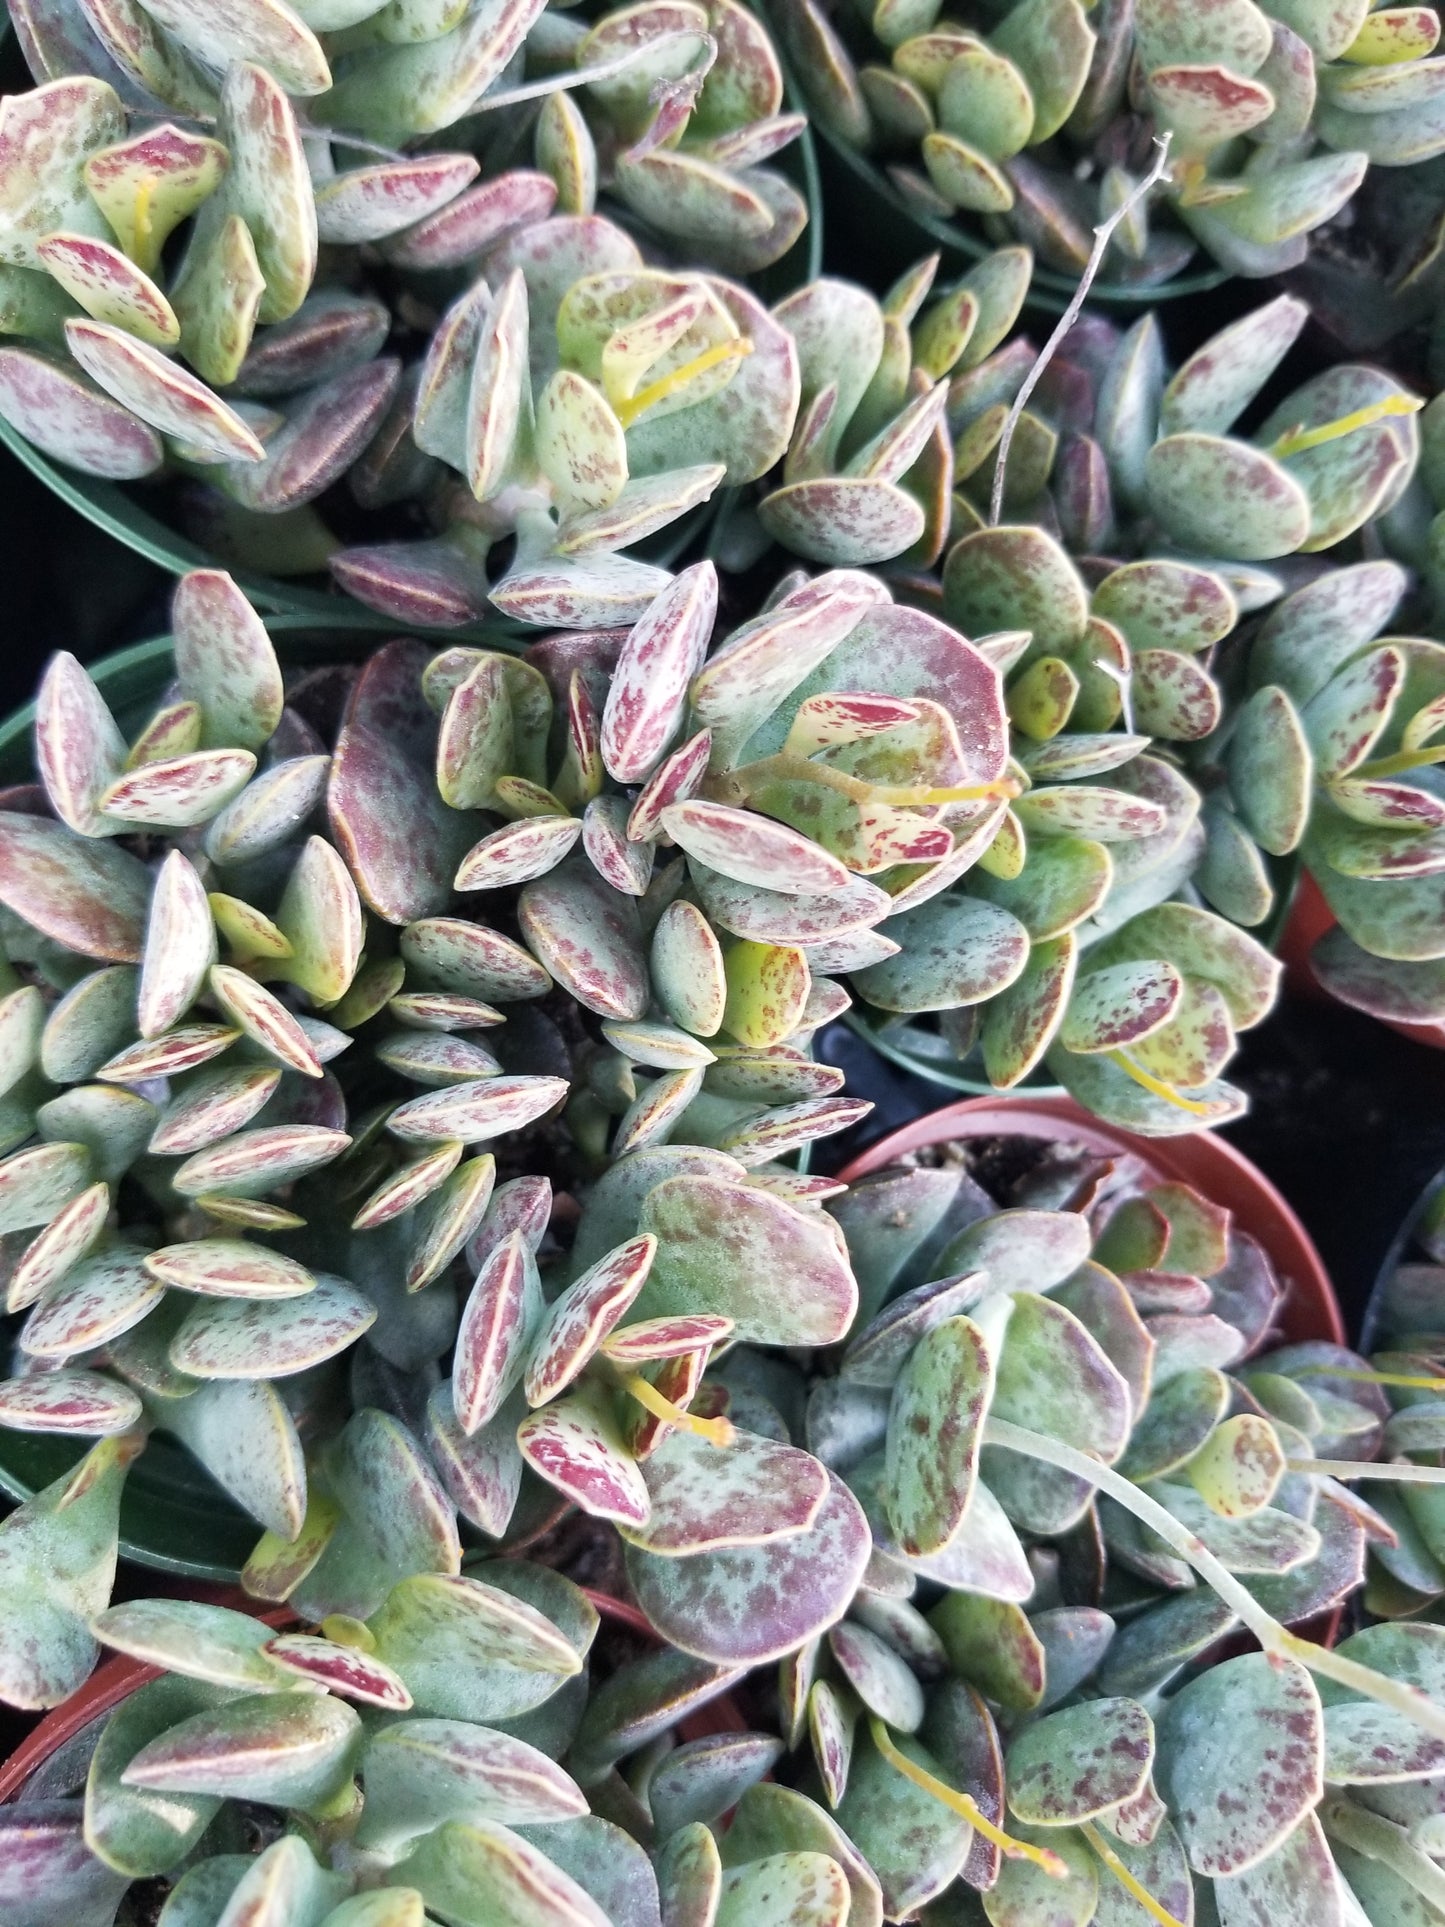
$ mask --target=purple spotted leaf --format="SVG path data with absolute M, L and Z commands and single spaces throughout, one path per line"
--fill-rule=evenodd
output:
M 349 1348 L 376 1320 L 376 1306 L 344 1280 L 319 1271 L 313 1289 L 303 1295 L 274 1302 L 236 1298 L 204 1298 L 187 1312 L 169 1347 L 170 1361 L 177 1369 L 197 1378 L 277 1378 L 308 1369 Z
M 21 1347 L 29 1356 L 61 1361 L 97 1349 L 139 1324 L 160 1301 L 166 1287 L 145 1269 L 143 1251 L 116 1244 L 79 1261 L 48 1292 L 32 1312 L 21 1333 Z
M 48 937 L 81 955 L 115 963 L 139 963 L 142 954 L 144 923 L 150 892 L 150 874 L 138 859 L 112 843 L 80 838 L 47 818 L 0 811 L 0 903 Z
M 1130 1698 L 1101 1699 L 1054 1713 L 1029 1725 L 1009 1746 L 1007 1761 L 1009 1809 L 1026 1824 L 1045 1826 L 1076 1825 L 1093 1819 L 1137 1797 L 1147 1783 L 1154 1752 L 1153 1723 L 1144 1707 Z
M 591 1516 L 637 1526 L 647 1521 L 651 1503 L 640 1467 L 628 1452 L 605 1395 L 582 1388 L 529 1415 L 518 1425 L 518 1442 L 525 1462 L 536 1474 L 565 1495 Z
M 27 1308 L 90 1252 L 104 1232 L 111 1206 L 110 1188 L 105 1182 L 91 1184 L 64 1204 L 26 1247 L 12 1270 L 6 1295 L 6 1309 L 11 1312 Z M 107 1099 L 116 1094 L 105 1093 Z
M 81 318 L 66 322 L 66 341 L 76 360 L 105 391 L 143 421 L 181 441 L 204 461 L 261 461 L 265 454 L 264 446 L 240 416 L 195 377 L 151 347 L 108 323 Z
M 243 1132 L 192 1155 L 172 1176 L 171 1182 L 182 1196 L 217 1195 L 245 1198 L 263 1196 L 268 1191 L 329 1163 L 345 1150 L 351 1141 L 346 1132 L 320 1125 L 288 1124 L 260 1127 Z
M 706 1085 L 711 1092 L 771 1106 L 826 1099 L 843 1090 L 844 1074 L 833 1066 L 816 1063 L 788 1044 L 768 1048 L 721 1046 L 707 1072 Z
M 512 1230 L 492 1249 L 481 1266 L 462 1315 L 453 1367 L 452 1392 L 454 1413 L 464 1435 L 471 1436 L 496 1414 L 512 1389 L 521 1382 L 532 1340 L 543 1314 L 543 1301 L 534 1257 L 520 1231 Z
M 639 920 L 633 902 L 599 877 L 589 864 L 575 856 L 555 870 L 523 887 L 518 916 L 524 938 L 549 972 L 586 1008 L 610 1019 L 632 1019 L 642 1016 L 648 1000 L 647 972 Z
M 398 1676 L 388 1667 L 359 1649 L 310 1634 L 288 1633 L 267 1641 L 263 1651 L 273 1664 L 302 1681 L 317 1683 L 342 1697 L 391 1712 L 406 1711 L 412 1703 L 410 1694 Z
M 110 1927 L 129 1881 L 93 1853 L 86 1839 L 83 1808 L 79 1801 L 56 1799 L 7 1805 L 0 1817 L 0 1906 L 13 1927 L 48 1927 L 59 1906 L 73 1927 Z
M 364 1845 L 391 1850 L 448 1819 L 534 1826 L 579 1817 L 586 1809 L 583 1795 L 569 1776 L 534 1746 L 510 1735 L 452 1720 L 413 1719 L 387 1727 L 369 1741 L 364 1763 L 369 1802 L 359 1837 Z
M 350 1773 L 360 1741 L 361 1722 L 353 1710 L 329 1695 L 299 1690 L 246 1696 L 180 1723 L 140 1750 L 122 1776 L 126 1784 L 151 1791 L 212 1794 L 219 1797 L 248 1798 L 301 1807 L 320 1805 L 337 1795 Z
M 142 765 L 117 777 L 102 793 L 98 805 L 106 815 L 126 824 L 181 829 L 206 823 L 238 795 L 255 771 L 255 757 L 250 750 L 222 748 L 203 750 Z
M 406 1283 L 408 1291 L 419 1291 L 439 1277 L 481 1225 L 493 1195 L 496 1165 L 491 1154 L 485 1153 L 461 1163 L 431 1195 L 417 1224 L 407 1258 Z
M 694 904 L 681 899 L 666 907 L 652 934 L 649 964 L 653 991 L 665 1011 L 681 1028 L 698 1037 L 713 1037 L 722 1024 L 727 992 L 722 949 L 704 913 Z
M 672 804 L 661 811 L 660 822 L 670 837 L 692 857 L 731 880 L 797 896 L 846 892 L 851 880 L 847 868 L 812 839 L 769 818 L 725 804 L 695 799 Z
M 322 242 L 349 244 L 368 243 L 395 237 L 404 245 L 406 229 L 411 231 L 451 205 L 478 175 L 479 167 L 472 154 L 425 154 L 403 161 L 386 161 L 342 172 L 321 185 L 316 195 L 318 232 Z
M 160 1248 L 145 1255 L 147 1273 L 169 1286 L 208 1297 L 250 1300 L 295 1298 L 314 1291 L 315 1276 L 293 1259 L 271 1249 L 238 1239 L 206 1238 Z
M 550 1859 L 543 1849 L 492 1820 L 468 1825 L 450 1820 L 428 1835 L 398 1864 L 397 1877 L 420 1892 L 430 1910 L 462 1927 L 480 1927 L 483 1922 L 524 1919 L 541 1927 L 607 1927 L 609 1918 L 577 1882 Z
M 644 897 L 651 880 L 656 852 L 653 844 L 629 839 L 628 830 L 629 806 L 626 798 L 613 795 L 593 797 L 586 806 L 582 828 L 583 849 L 594 870 L 613 889 L 632 897 Z
M 174 1026 L 200 994 L 217 953 L 215 930 L 205 889 L 194 867 L 179 850 L 172 850 L 161 866 L 152 896 L 136 1004 L 136 1023 L 142 1039 L 155 1041 Z
M 79 1368 L 7 1380 L 0 1387 L 0 1423 L 15 1431 L 96 1437 L 125 1433 L 141 1420 L 141 1401 L 130 1388 L 98 1373 Z
M 867 1564 L 872 1542 L 863 1512 L 847 1488 L 830 1474 L 828 1493 L 810 1527 L 763 1544 L 722 1549 L 683 1558 L 667 1557 L 628 1547 L 627 1568 L 638 1602 L 657 1631 L 682 1652 L 725 1666 L 762 1664 L 794 1649 L 841 1619 Z
M 967 1514 L 976 1475 L 983 1423 L 993 1390 L 995 1357 L 982 1330 L 966 1317 L 954 1316 L 926 1331 L 904 1364 L 895 1387 L 888 1422 L 883 1500 L 891 1531 L 901 1550 L 913 1558 L 940 1552 L 954 1536 Z
M 330 758 L 318 755 L 289 758 L 259 772 L 237 799 L 213 818 L 206 831 L 204 847 L 212 861 L 224 867 L 246 861 L 287 841 L 301 826 L 324 796 Z M 227 725 L 233 734 L 236 724 Z
M 233 1027 L 204 1022 L 178 1026 L 153 1040 L 140 1042 L 121 1051 L 98 1068 L 96 1076 L 105 1081 L 120 1084 L 140 1083 L 155 1078 L 177 1076 L 222 1054 L 241 1034 Z
M 59 1212 L 86 1189 L 92 1174 L 91 1156 L 83 1145 L 56 1141 L 21 1150 L 0 1161 L 0 1232 L 8 1233 L 48 1224 Z
M 685 1828 L 709 1824 L 731 1811 L 746 1789 L 762 1779 L 782 1755 L 782 1743 L 769 1733 L 720 1733 L 684 1742 L 669 1755 L 649 1781 L 648 1798 L 660 1839 L 666 1839 Z
M 468 997 L 498 1002 L 542 996 L 552 988 L 552 979 L 537 961 L 516 942 L 480 924 L 457 918 L 433 917 L 414 922 L 402 934 L 400 946 L 403 959 L 422 981 Z
M 1322 1797 L 1324 1731 L 1320 1700 L 1308 1671 L 1293 1661 L 1257 1654 L 1225 1661 L 1189 1683 L 1169 1701 L 1159 1727 L 1159 1782 L 1195 1872 L 1218 1878 L 1241 1874 L 1273 1852 Z
M 50 458 L 107 480 L 130 481 L 155 473 L 164 460 L 164 444 L 155 430 L 130 410 L 72 369 L 28 348 L 0 346 L 0 414 Z
M 68 827 L 84 837 L 112 834 L 121 826 L 107 822 L 99 799 L 126 767 L 126 745 L 100 692 L 74 656 L 61 651 L 48 664 L 36 698 L 35 739 L 36 761 L 52 809 Z
M 629 1367 L 652 1361 L 682 1356 L 717 1345 L 730 1336 L 734 1328 L 731 1320 L 718 1314 L 697 1314 L 641 1320 L 618 1326 L 603 1339 L 601 1349 L 604 1356 L 620 1366 Z
M 549 1112 L 566 1095 L 566 1081 L 558 1078 L 492 1076 L 455 1084 L 410 1100 L 397 1107 L 388 1118 L 388 1130 L 408 1142 L 429 1143 L 451 1140 L 474 1144 L 517 1131 Z
M 190 1679 L 244 1693 L 289 1692 L 294 1685 L 264 1654 L 271 1630 L 255 1616 L 226 1607 L 183 1599 L 138 1599 L 111 1606 L 96 1618 L 96 1634 L 109 1648 L 141 1662 Z
M 155 1155 L 187 1156 L 238 1132 L 258 1114 L 275 1091 L 282 1075 L 278 1066 L 251 1065 L 212 1072 L 187 1083 L 166 1106 L 147 1147 Z
M 640 1523 L 622 1522 L 621 1531 L 629 1544 L 655 1555 L 685 1558 L 733 1547 L 757 1546 L 807 1530 L 816 1521 L 829 1493 L 828 1472 L 811 1454 L 747 1432 L 736 1432 L 731 1443 L 723 1446 L 676 1428 L 646 1461 L 643 1477 L 653 1506 L 649 1517 Z
M 464 1432 L 454 1410 L 452 1381 L 446 1380 L 436 1387 L 427 1403 L 426 1438 L 430 1455 L 450 1499 L 464 1518 L 495 1539 L 505 1535 L 520 1493 L 524 1467 L 515 1430 L 527 1407 L 517 1387 L 493 1415 L 470 1436 Z
M 1082 1322 L 1060 1304 L 1034 1290 L 1017 1292 L 999 1356 L 992 1412 L 998 1417 L 1041 1426 L 1051 1434 L 1110 1461 L 1119 1456 L 1129 1436 L 1133 1404 L 1126 1381 Z
M 857 1308 L 857 1283 L 824 1220 L 775 1197 L 721 1177 L 677 1175 L 657 1184 L 646 1196 L 637 1228 L 657 1236 L 658 1248 L 646 1286 L 635 1307 L 640 1318 L 714 1312 L 733 1318 L 739 1338 L 766 1344 L 824 1344 L 838 1341 L 848 1329 Z M 783 1268 L 793 1283 L 785 1303 L 768 1283 Z
M 872 1107 L 870 1101 L 828 1095 L 778 1107 L 756 1119 L 724 1132 L 717 1145 L 747 1167 L 768 1163 L 823 1137 L 849 1129 L 867 1116 Z
M 524 1176 L 499 1186 L 490 1201 L 483 1221 L 468 1243 L 467 1262 L 475 1269 L 479 1269 L 489 1254 L 514 1232 L 518 1232 L 535 1255 L 549 1224 L 553 1207 L 551 1180 L 541 1176 Z
M 527 1361 L 523 1387 L 529 1406 L 537 1407 L 564 1390 L 580 1372 L 634 1302 L 646 1281 L 656 1248 L 656 1240 L 645 1235 L 615 1249 L 585 1271 L 549 1307 L 535 1335 Z
M 491 602 L 505 615 L 522 622 L 548 627 L 587 629 L 636 623 L 671 579 L 661 570 L 624 555 L 601 553 L 572 558 L 560 556 L 531 565 L 516 563 L 491 593 Z
M 704 562 L 680 574 L 634 626 L 622 650 L 609 690 L 602 720 L 601 750 L 608 772 L 620 783 L 637 783 L 649 777 L 667 750 L 684 714 L 688 688 L 703 660 L 716 611 L 717 581 L 713 564 Z

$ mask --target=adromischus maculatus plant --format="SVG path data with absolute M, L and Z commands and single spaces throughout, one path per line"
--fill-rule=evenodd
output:
M 1445 62 L 1433 59 L 1440 22 L 1431 8 L 1371 10 L 1368 1 L 1288 0 L 1181 8 L 1161 0 L 1087 8 L 1077 0 L 1028 0 L 941 17 L 938 5 L 879 4 L 832 12 L 810 0 L 780 0 L 775 13 L 801 89 L 816 119 L 846 146 L 876 155 L 904 199 L 931 216 L 980 216 L 985 233 L 1022 239 L 1054 270 L 1077 275 L 1089 256 L 1091 231 L 1124 203 L 1145 176 L 1151 136 L 1168 131 L 1174 144 L 1170 170 L 1152 199 L 1136 206 L 1114 236 L 1107 268 L 1112 280 L 1140 286 L 1168 283 L 1200 244 L 1233 274 L 1259 277 L 1299 266 L 1309 255 L 1311 235 L 1346 208 L 1370 168 L 1418 167 L 1445 149 Z
M 1316 1453 L 1378 1449 L 1380 1390 L 1364 1361 L 1322 1344 L 1263 1351 L 1283 1292 L 1261 1249 L 1188 1185 L 1148 1183 L 1117 1161 L 1068 1152 L 1028 1167 L 1003 1210 L 956 1164 L 886 1173 L 832 1203 L 857 1265 L 858 1312 L 845 1348 L 771 1354 L 748 1341 L 704 1377 L 693 1407 L 731 1414 L 735 1436 L 678 1433 L 656 1458 L 670 1503 L 643 1531 L 622 1522 L 630 1579 L 667 1647 L 621 1667 L 582 1708 L 580 1670 L 593 1627 L 565 1579 L 504 1559 L 400 1580 L 362 1615 L 333 1611 L 314 1634 L 280 1634 L 237 1615 L 162 1600 L 115 1607 L 95 1622 L 104 1641 L 183 1675 L 113 1716 L 80 1804 L 16 1811 L 11 1901 L 28 1927 L 37 1892 L 75 1894 L 107 1925 L 128 1879 L 176 1870 L 176 1920 L 203 1897 L 222 1922 L 325 1922 L 353 1883 L 358 1920 L 408 1927 L 426 1911 L 464 1927 L 498 1918 L 525 1877 L 535 1920 L 628 1927 L 689 1903 L 707 1916 L 823 1926 L 913 1917 L 1017 1927 L 1138 1919 L 1247 1921 L 1267 1897 L 1294 1913 L 1391 1926 L 1439 1881 L 1428 1851 L 1445 1639 L 1433 1625 L 1368 1629 L 1331 1654 L 1283 1630 L 1358 1589 L 1366 1535 L 1382 1546 L 1391 1528 L 1335 1480 L 1390 1468 Z M 613 1167 L 583 1209 L 571 1270 L 676 1182 L 726 1182 L 716 1152 L 645 1150 Z M 779 1731 L 727 1733 L 677 1746 L 669 1732 L 681 1715 L 778 1657 Z M 294 1808 L 290 1835 L 260 1856 L 188 1865 L 185 1857 L 230 1794 Z M 791 1315 L 741 1252 L 711 1287 L 739 1323 Z M 1242 1620 L 1266 1650 L 1179 1676 Z M 378 1506 L 406 1519 L 408 1493 L 369 1455 Z M 808 1739 L 801 1789 L 760 1779 L 799 1777 L 781 1756 Z

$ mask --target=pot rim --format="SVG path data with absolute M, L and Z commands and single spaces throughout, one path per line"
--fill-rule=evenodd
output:
M 1103 1122 L 1067 1097 L 1021 1095 L 971 1098 L 926 1114 L 879 1140 L 842 1168 L 837 1177 L 848 1184 L 880 1170 L 907 1153 L 958 1138 L 1012 1135 L 1080 1143 L 1093 1152 L 1125 1151 L 1138 1158 L 1152 1179 L 1189 1181 L 1229 1209 L 1261 1244 L 1287 1288 L 1285 1330 L 1292 1337 L 1324 1338 L 1337 1345 L 1347 1344 L 1347 1333 L 1330 1277 L 1303 1223 L 1276 1187 L 1236 1147 L 1212 1133 L 1199 1132 L 1161 1139 L 1143 1138 Z

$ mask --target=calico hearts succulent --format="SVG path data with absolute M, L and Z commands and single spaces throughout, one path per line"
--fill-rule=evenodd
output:
M 1092 230 L 1123 204 L 1144 176 L 1151 135 L 1168 131 L 1175 149 L 1170 173 L 1154 204 L 1135 207 L 1113 239 L 1108 271 L 1114 283 L 1140 288 L 1169 282 L 1201 244 L 1231 274 L 1260 277 L 1300 265 L 1313 235 L 1347 205 L 1370 168 L 1420 167 L 1445 148 L 1444 63 L 1432 58 L 1440 34 L 1431 8 L 1371 10 L 1366 1 L 1288 0 L 1288 5 L 1232 0 L 1186 10 L 1162 0 L 1088 9 L 1076 0 L 1030 0 L 941 19 L 937 5 L 882 4 L 837 15 L 811 0 L 781 0 L 775 11 L 803 93 L 822 128 L 853 151 L 878 157 L 903 205 L 939 221 L 961 211 L 997 237 L 1010 230 L 1055 270 L 1075 277 L 1088 260 Z

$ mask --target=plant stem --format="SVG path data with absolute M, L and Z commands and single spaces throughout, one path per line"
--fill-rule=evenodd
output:
M 989 526 L 998 526 L 1002 514 L 1008 456 L 1016 428 L 1030 398 L 1045 370 L 1080 314 L 1114 232 L 1166 172 L 1171 136 L 1167 131 L 1155 140 L 1155 158 L 1150 170 L 1108 219 L 1094 229 L 1094 241 L 1090 256 L 1074 294 L 1054 330 L 1027 375 L 1005 421 L 998 445 L 990 502 Z
M 1354 1480 L 1371 1480 L 1423 1485 L 1445 1485 L 1445 1467 L 1420 1466 L 1411 1462 L 1391 1461 L 1364 1462 L 1289 1458 L 1287 1464 L 1291 1471 L 1332 1478 L 1343 1483 Z
M 1419 397 L 1394 394 L 1362 407 L 1345 416 L 1311 429 L 1300 428 L 1280 437 L 1267 452 L 1278 459 L 1308 450 L 1341 438 L 1386 417 L 1407 416 L 1415 413 L 1424 405 Z
M 1138 1880 L 1108 1843 L 1101 1830 L 1092 1822 L 1083 1822 L 1080 1829 L 1092 1849 L 1110 1873 L 1140 1906 L 1144 1908 L 1161 1927 L 1187 1927 L 1170 1913 Z
M 1050 1850 L 1017 1840 L 988 1820 L 972 1797 L 952 1787 L 908 1758 L 893 1742 L 883 1722 L 870 1714 L 869 1727 L 875 1746 L 884 1759 L 908 1780 L 969 1822 L 1008 1858 L 1030 1860 L 1052 1878 L 1066 1878 L 1068 1868 L 1059 1855 Z
M 1146 1090 L 1177 1108 L 1195 1115 L 1208 1116 L 1214 1108 L 1208 1103 L 1187 1098 L 1175 1087 L 1149 1073 L 1136 1064 L 1120 1049 L 1104 1053 L 1134 1081 Z
M 1003 1420 L 989 1417 L 984 1428 L 985 1441 L 1057 1467 L 1092 1484 L 1137 1517 L 1198 1573 L 1247 1627 L 1267 1655 L 1302 1663 L 1311 1671 L 1405 1715 L 1434 1736 L 1445 1739 L 1445 1706 L 1436 1705 L 1428 1695 L 1358 1662 L 1299 1637 L 1280 1625 L 1202 1542 L 1158 1502 L 1118 1472 L 1070 1445 Z
M 1321 1821 L 1330 1835 L 1361 1854 L 1385 1864 L 1436 1909 L 1445 1910 L 1445 1872 L 1412 1844 L 1405 1829 L 1340 1797 L 1327 1801 L 1321 1811 Z

